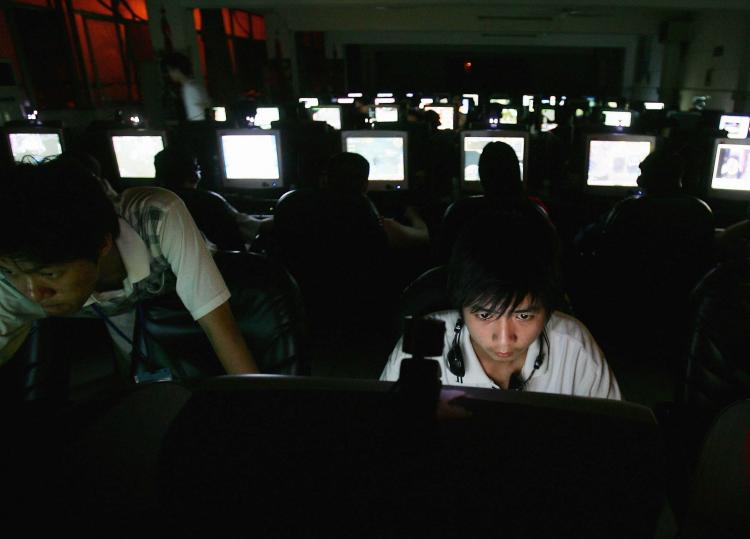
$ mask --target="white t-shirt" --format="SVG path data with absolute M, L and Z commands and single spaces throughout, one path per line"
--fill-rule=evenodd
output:
M 95 303 L 101 311 L 112 317 L 131 311 L 138 301 L 175 291 L 193 318 L 197 320 L 229 300 L 230 293 L 208 249 L 205 241 L 182 200 L 172 192 L 162 188 L 145 187 L 129 189 L 123 192 L 116 207 L 120 216 L 120 233 L 115 242 L 127 272 L 121 289 L 91 294 L 81 312 L 74 316 L 97 316 L 91 306 Z M 32 321 L 47 316 L 42 308 L 22 294 L 8 281 L 0 275 L 0 365 L 13 353 L 25 336 Z
M 204 87 L 194 79 L 190 79 L 181 84 L 181 93 L 186 115 L 187 121 L 194 121 L 205 120 L 205 110 L 210 104 L 210 100 Z
M 582 323 L 573 317 L 556 311 L 545 326 L 549 342 L 549 349 L 541 366 L 532 376 L 534 362 L 539 352 L 539 338 L 529 347 L 521 375 L 523 379 L 530 379 L 524 389 L 529 391 L 621 400 L 621 395 L 617 382 L 596 342 Z M 454 328 L 459 316 L 458 311 L 452 310 L 430 314 L 428 318 L 444 321 L 446 329 L 444 343 L 443 356 L 439 361 L 441 365 L 441 380 L 444 385 L 467 386 L 485 388 L 498 388 L 497 384 L 486 374 L 471 343 L 467 327 L 461 332 L 460 343 L 465 365 L 465 374 L 461 383 L 450 370 L 446 358 L 454 337 Z M 401 361 L 409 355 L 402 351 L 402 338 L 396 345 L 380 377 L 384 381 L 398 381 Z

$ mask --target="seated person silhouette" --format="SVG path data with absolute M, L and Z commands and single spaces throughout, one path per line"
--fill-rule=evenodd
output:
M 272 225 L 272 218 L 261 220 L 238 211 L 222 196 L 216 192 L 198 189 L 198 185 L 201 179 L 201 172 L 196 160 L 188 153 L 176 148 L 167 148 L 158 153 L 154 158 L 157 183 L 174 192 L 184 201 L 199 228 L 213 244 L 222 250 L 244 250 L 257 236 L 261 230 L 268 230 Z
M 367 160 L 360 154 L 348 152 L 342 152 L 332 157 L 328 165 L 326 184 L 327 190 L 345 195 L 359 195 L 366 196 L 370 166 Z M 381 225 L 387 235 L 389 248 L 408 248 L 414 246 L 425 246 L 429 244 L 429 236 L 428 227 L 415 208 L 407 205 L 401 222 L 393 218 L 379 217 Z
M 682 180 L 685 169 L 684 163 L 679 154 L 665 148 L 653 151 L 639 164 L 640 174 L 636 181 L 642 195 L 672 195 L 682 192 Z
M 446 327 L 443 354 L 439 359 L 442 382 L 448 385 L 520 390 L 615 399 L 621 399 L 618 384 L 595 340 L 580 321 L 555 310 L 561 298 L 560 281 L 555 262 L 556 249 L 544 228 L 526 213 L 510 210 L 482 214 L 467 224 L 454 247 L 448 267 L 447 293 L 455 309 L 433 313 L 427 317 L 443 321 Z M 406 357 L 400 340 L 396 345 L 381 375 L 380 380 L 398 380 L 401 361 Z
M 128 336 L 133 334 L 135 307 L 142 300 L 175 292 L 207 335 L 225 370 L 232 374 L 257 372 L 257 367 L 236 324 L 228 303 L 230 293 L 207 248 L 205 241 L 181 200 L 168 190 L 150 187 L 131 188 L 124 191 L 116 205 L 109 199 L 92 173 L 75 161 L 59 159 L 43 165 L 14 167 L 0 184 L 0 225 L 8 232 L 0 237 L 0 377 L 3 363 L 12 359 L 27 337 L 33 321 L 50 316 L 78 316 L 101 317 L 123 341 L 115 341 L 119 351 L 127 355 L 134 346 Z M 29 222 L 34 226 L 19 226 Z
M 441 233 L 436 246 L 436 259 L 442 264 L 449 258 L 451 250 L 462 227 L 479 213 L 501 209 L 512 209 L 522 211 L 544 223 L 550 228 L 554 228 L 549 218 L 546 207 L 538 198 L 526 195 L 521 178 L 519 163 L 514 150 L 508 144 L 499 141 L 486 144 L 480 156 L 478 167 L 480 181 L 484 194 L 461 199 L 449 206 L 444 215 L 441 227 Z

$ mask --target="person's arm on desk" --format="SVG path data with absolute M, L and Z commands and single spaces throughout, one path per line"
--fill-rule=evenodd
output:
M 251 354 L 231 312 L 228 301 L 197 320 L 211 342 L 212 346 L 224 368 L 228 374 L 252 374 L 260 372 Z

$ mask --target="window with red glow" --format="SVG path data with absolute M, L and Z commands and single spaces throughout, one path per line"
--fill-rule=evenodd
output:
M 261 16 L 255 15 L 251 15 L 251 19 L 252 35 L 253 39 L 258 40 L 266 40 L 266 30 L 264 18 Z

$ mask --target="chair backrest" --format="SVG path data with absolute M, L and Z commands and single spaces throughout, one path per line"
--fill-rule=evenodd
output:
M 307 374 L 309 366 L 304 353 L 307 334 L 306 320 L 299 290 L 294 280 L 280 264 L 261 255 L 249 253 L 217 253 L 215 260 L 232 295 L 229 301 L 233 314 L 261 371 L 266 373 L 289 374 Z M 136 326 L 141 329 L 149 359 L 170 368 L 177 378 L 199 378 L 222 373 L 222 369 L 204 332 L 192 318 L 176 294 L 147 300 L 142 304 L 143 324 Z
M 615 345 L 665 358 L 664 365 L 681 353 L 674 346 L 675 342 L 684 342 L 687 320 L 686 316 L 689 296 L 692 289 L 711 266 L 714 256 L 714 240 L 713 215 L 709 207 L 701 200 L 687 195 L 649 196 L 628 198 L 616 204 L 606 221 L 594 255 L 589 288 L 596 291 L 599 310 L 607 309 L 606 324 L 595 331 L 604 341 L 611 340 Z M 655 305 L 668 306 L 669 316 L 660 316 L 658 321 L 644 320 L 643 309 Z
M 690 335 L 684 383 L 681 393 L 683 404 L 699 425 L 705 429 L 708 425 L 724 407 L 739 399 L 750 398 L 750 361 L 748 354 L 750 341 L 750 258 L 741 262 L 721 264 L 707 274 L 695 289 L 691 297 L 691 303 L 689 329 Z
M 710 429 L 706 438 L 698 461 L 691 494 L 692 498 L 678 537 L 682 539 L 707 537 L 718 538 L 730 538 L 746 536 L 750 527 L 750 447 L 750 400 L 741 400 L 722 411 Z
M 661 290 L 679 288 L 680 294 L 689 291 L 709 268 L 713 260 L 714 219 L 710 207 L 700 199 L 687 195 L 678 195 L 632 197 L 619 202 L 611 211 L 605 224 L 599 254 L 612 264 L 613 277 L 621 277 L 633 283 L 637 283 L 638 287 L 651 286 Z
M 549 228 L 549 233 L 557 239 L 557 233 L 545 210 L 532 201 L 524 197 L 520 199 L 499 199 L 479 195 L 458 200 L 446 208 L 435 247 L 435 258 L 440 263 L 446 263 L 450 257 L 451 251 L 463 228 L 469 221 L 475 218 L 480 214 L 501 211 L 521 212 Z
M 230 207 L 225 199 L 217 193 L 210 191 L 195 189 L 180 189 L 175 191 L 185 203 L 200 230 L 221 250 L 229 251 L 238 250 L 245 250 L 246 241 L 242 235 Z
M 447 270 L 445 266 L 437 266 L 426 271 L 405 288 L 401 296 L 400 305 L 400 320 L 407 316 L 421 317 L 431 313 L 452 308 L 447 291 Z
M 299 190 L 286 193 L 278 202 L 274 217 L 274 233 L 277 243 L 278 257 L 298 282 L 311 320 L 320 322 L 330 314 L 338 312 L 340 320 L 340 308 L 346 308 L 350 313 L 359 308 L 371 312 L 373 307 L 384 299 L 383 295 L 391 285 L 391 274 L 387 262 L 387 239 L 374 206 L 364 195 L 342 195 L 325 191 Z

